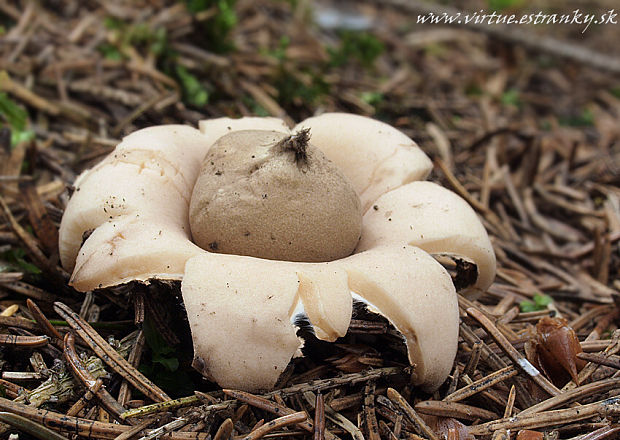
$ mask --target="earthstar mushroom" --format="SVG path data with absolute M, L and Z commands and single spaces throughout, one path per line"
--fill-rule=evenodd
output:
M 386 317 L 405 338 L 410 362 L 415 366 L 413 382 L 430 392 L 440 386 L 452 367 L 458 339 L 458 308 L 454 286 L 447 271 L 427 253 L 453 253 L 474 260 L 479 270 L 474 289 L 486 289 L 494 277 L 495 261 L 486 233 L 473 212 L 460 197 L 434 184 L 413 181 L 424 179 L 431 170 L 431 162 L 410 138 L 388 125 L 359 115 L 326 114 L 301 122 L 292 134 L 278 118 L 214 119 L 200 122 L 200 130 L 178 125 L 151 127 L 129 134 L 105 160 L 79 176 L 61 224 L 59 245 L 63 267 L 73 272 L 70 283 L 81 292 L 136 281 L 148 283 L 152 279 L 182 280 L 181 288 L 194 342 L 196 368 L 222 386 L 254 390 L 270 389 L 302 344 L 296 334 L 296 322 L 300 314 L 307 318 L 319 339 L 331 341 L 345 335 L 351 318 L 353 297 Z M 211 146 L 226 133 L 250 129 L 280 132 L 285 137 L 309 128 L 313 145 L 320 149 L 340 170 L 360 198 L 364 211 L 361 239 L 353 255 L 325 262 L 294 262 L 209 252 L 192 243 L 190 229 L 190 199 L 203 161 Z M 432 227 L 434 217 L 438 227 Z

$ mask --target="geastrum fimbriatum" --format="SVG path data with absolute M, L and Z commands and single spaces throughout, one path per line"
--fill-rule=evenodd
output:
M 330 113 L 307 119 L 291 130 L 279 118 L 223 118 L 201 121 L 198 130 L 188 126 L 172 125 L 149 127 L 128 135 L 104 161 L 79 176 L 61 223 L 59 242 L 62 265 L 72 272 L 71 286 L 82 291 L 156 279 L 182 280 L 181 289 L 193 337 L 196 369 L 222 386 L 254 391 L 272 388 L 302 343 L 296 333 L 295 320 L 303 313 L 319 339 L 333 341 L 347 333 L 355 299 L 386 317 L 405 338 L 415 384 L 429 391 L 437 389 L 449 374 L 456 353 L 459 317 L 455 287 L 448 272 L 430 254 L 454 254 L 474 263 L 478 273 L 468 290 L 485 290 L 495 275 L 495 257 L 486 231 L 469 205 L 455 193 L 425 180 L 433 165 L 412 139 L 385 123 L 352 114 Z M 323 186 L 314 182 L 297 185 L 288 178 L 296 173 L 312 173 L 331 182 Z M 245 163 L 235 146 L 251 144 Z M 243 241 L 257 238 L 248 252 L 244 252 Z M 221 187 L 213 184 L 215 177 L 226 177 Z M 324 202 L 333 192 L 338 193 L 335 203 Z M 288 160 L 296 165 L 283 171 L 280 167 Z M 312 201 L 314 192 L 320 192 L 322 201 Z M 207 216 L 197 223 L 190 214 Z M 269 240 L 277 242 L 280 248 L 270 249 Z M 222 222 L 217 212 L 232 216 Z M 278 149 L 282 157 L 266 157 Z M 289 186 L 281 192 L 277 179 Z M 206 234 L 204 239 L 192 240 L 192 235 Z M 315 171 L 310 170 L 313 159 L 319 161 Z M 318 150 L 306 151 L 307 141 Z M 241 182 L 242 191 L 229 185 Z M 319 231 L 319 235 L 309 235 L 306 230 Z

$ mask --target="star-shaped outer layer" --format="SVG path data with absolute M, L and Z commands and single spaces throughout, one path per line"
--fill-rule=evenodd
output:
M 182 280 L 181 289 L 193 336 L 196 368 L 222 386 L 254 391 L 271 388 L 301 346 L 293 322 L 299 311 L 308 317 L 317 337 L 330 342 L 345 335 L 352 317 L 352 294 L 386 317 L 406 339 L 410 363 L 414 366 L 413 382 L 431 392 L 446 379 L 456 354 L 459 318 L 456 293 L 449 274 L 429 253 L 445 253 L 463 256 L 477 264 L 478 276 L 472 290 L 485 290 L 495 275 L 495 258 L 488 236 L 473 210 L 457 195 L 433 183 L 423 182 L 432 168 L 430 160 L 411 139 L 389 125 L 364 117 L 337 112 L 307 119 L 293 129 L 310 128 L 311 142 L 339 167 L 357 191 L 365 210 L 362 238 L 353 256 L 326 263 L 301 263 L 206 252 L 192 243 L 188 223 L 189 199 L 203 159 L 210 146 L 221 136 L 233 130 L 256 129 L 289 132 L 289 128 L 277 118 L 212 119 L 200 122 L 199 130 L 183 125 L 154 126 L 129 134 L 104 161 L 79 176 L 61 223 L 59 245 L 62 265 L 73 272 L 70 283 L 79 291 L 154 279 Z

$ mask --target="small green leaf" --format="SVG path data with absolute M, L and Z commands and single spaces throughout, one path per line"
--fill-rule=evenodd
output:
M 124 57 L 120 51 L 116 46 L 106 43 L 104 43 L 100 45 L 99 44 L 98 49 L 103 55 L 106 59 L 114 61 L 121 61 Z
M 234 1 L 226 0 L 219 0 L 218 5 L 220 12 L 220 20 L 222 23 L 224 28 L 228 30 L 232 29 L 237 23 L 237 17 L 236 13 L 234 9 Z
M 536 305 L 542 308 L 546 308 L 547 306 L 553 302 L 553 300 L 551 296 L 543 294 L 535 294 L 534 297 L 534 301 Z
M 11 132 L 11 145 L 14 146 L 22 142 L 26 142 L 31 140 L 35 138 L 35 134 L 32 130 L 28 130 L 20 131 L 15 130 Z
M 191 105 L 198 107 L 202 107 L 207 104 L 209 97 L 208 91 L 202 85 L 199 80 L 182 65 L 176 65 L 176 71 L 177 77 L 180 81 L 183 92 L 184 100 Z
M 501 99 L 501 103 L 506 106 L 510 106 L 519 107 L 521 106 L 520 95 L 518 90 L 514 89 L 510 89 L 502 94 Z
M 258 103 L 256 101 L 253 97 L 246 95 L 242 96 L 242 100 L 248 107 L 251 110 L 252 114 L 261 117 L 266 117 L 270 116 L 269 112 L 262 106 Z
M 234 43 L 230 40 L 229 35 L 231 31 L 236 25 L 238 21 L 237 15 L 235 9 L 235 0 L 185 0 L 188 11 L 192 14 L 196 14 L 203 11 L 209 10 L 214 12 L 205 20 L 201 21 L 201 29 L 200 36 L 207 48 L 219 53 L 231 52 L 234 48 Z
M 339 67 L 348 63 L 351 58 L 356 59 L 365 67 L 371 67 L 375 61 L 384 51 L 384 44 L 375 36 L 366 32 L 360 32 L 346 31 L 341 33 L 341 39 L 340 46 L 336 48 L 327 48 L 330 58 L 330 66 Z
M 522 313 L 526 313 L 530 312 L 537 311 L 536 305 L 531 301 L 527 300 L 525 300 L 520 302 L 519 306 Z
M 548 295 L 536 293 L 533 297 L 533 301 L 525 300 L 520 302 L 519 304 L 521 312 L 525 313 L 539 311 L 547 309 L 547 306 L 553 302 L 553 298 Z
M 126 24 L 121 20 L 113 17 L 105 17 L 104 20 L 104 24 L 105 28 L 112 30 L 119 30 L 124 28 Z
M 165 55 L 168 48 L 168 44 L 167 33 L 166 28 L 162 27 L 158 27 L 154 32 L 152 36 L 152 40 L 153 40 L 151 44 L 150 49 L 152 53 L 158 56 Z
M 285 35 L 280 38 L 278 43 L 278 47 L 271 51 L 267 51 L 267 54 L 282 62 L 286 60 L 286 51 L 290 44 L 290 38 Z
M 323 96 L 329 94 L 329 85 L 324 79 L 322 74 L 309 71 L 303 73 L 308 74 L 311 80 L 309 84 L 303 82 L 295 75 L 288 72 L 283 66 L 280 70 L 279 75 L 275 78 L 274 83 L 278 91 L 278 101 L 286 105 L 297 105 L 298 101 L 309 104 L 317 102 Z
M 592 110 L 588 108 L 582 110 L 580 114 L 566 117 L 562 117 L 559 119 L 560 125 L 574 127 L 578 127 L 593 126 L 595 118 L 594 114 Z
M 34 139 L 35 135 L 33 131 L 26 129 L 28 121 L 28 112 L 14 102 L 4 93 L 0 93 L 0 115 L 4 118 L 6 125 L 4 126 L 0 123 L 0 127 L 3 131 L 3 135 L 8 137 L 10 132 L 10 145 L 13 147 L 22 142 L 26 142 Z M 3 141 L 7 140 L 3 136 Z
M 1 253 L 0 254 L 0 258 L 4 260 L 12 266 L 13 270 L 22 271 L 25 273 L 32 275 L 37 275 L 41 274 L 41 270 L 35 265 L 25 260 L 26 252 L 21 248 L 13 248 Z
M 25 129 L 28 117 L 28 112 L 11 100 L 5 92 L 0 92 L 0 114 L 3 115 L 7 122 L 13 130 L 22 131 Z
M 147 344 L 153 353 L 154 355 L 163 356 L 173 353 L 175 351 L 165 340 L 149 319 L 146 319 L 143 324 L 143 328 L 144 334 Z
M 374 106 L 378 104 L 382 101 L 384 97 L 383 93 L 374 91 L 372 92 L 362 92 L 360 96 L 361 100 L 365 102 L 370 105 Z
M 153 323 L 150 319 L 146 319 L 143 324 L 143 330 L 147 345 L 150 349 L 150 358 L 147 356 L 143 358 L 143 363 L 139 366 L 139 370 L 161 387 L 171 396 L 177 396 L 186 395 L 192 392 L 194 386 L 189 375 L 185 370 L 188 366 L 182 368 L 176 350 L 167 343 L 158 331 Z
M 189 12 L 193 14 L 206 10 L 211 2 L 212 1 L 206 0 L 186 0 L 186 5 Z

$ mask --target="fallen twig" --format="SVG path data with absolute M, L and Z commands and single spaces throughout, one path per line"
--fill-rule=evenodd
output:
M 617 416 L 620 412 L 620 397 L 617 397 L 581 406 L 574 408 L 542 412 L 534 414 L 520 415 L 510 418 L 497 420 L 478 425 L 470 426 L 470 433 L 473 435 L 491 435 L 494 431 L 502 429 L 532 429 L 555 426 L 569 420 L 573 422 L 587 419 L 597 416 L 603 417 L 610 416 Z
M 397 405 L 408 418 L 415 427 L 418 433 L 427 437 L 431 440 L 439 440 L 439 437 L 435 433 L 424 421 L 402 396 L 402 395 L 392 388 L 388 388 L 387 393 L 388 398 L 396 405 Z
M 266 434 L 273 431 L 286 426 L 299 423 L 307 417 L 305 412 L 301 411 L 302 412 L 296 412 L 292 414 L 286 415 L 269 422 L 255 430 L 248 435 L 243 438 L 243 440 L 257 440 L 261 438 Z

